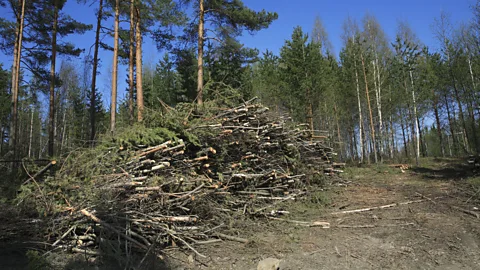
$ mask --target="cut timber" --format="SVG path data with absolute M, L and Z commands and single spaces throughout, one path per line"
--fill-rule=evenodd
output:
M 198 221 L 198 219 L 197 217 L 185 216 L 172 216 L 168 217 L 151 217 L 148 219 L 135 219 L 132 221 L 139 222 L 176 222 L 193 223 Z
M 357 213 L 381 209 L 389 208 L 401 205 L 406 205 L 414 203 L 418 203 L 426 201 L 426 199 L 420 199 L 422 200 L 405 201 L 407 202 L 396 203 L 380 206 L 352 210 L 348 210 L 344 211 L 336 212 L 331 213 L 332 215 L 343 214 Z
M 180 148 L 185 147 L 183 140 L 179 140 L 179 144 L 175 146 L 168 148 L 167 147 L 171 142 L 172 141 L 168 141 L 149 150 L 145 152 L 143 152 L 133 157 L 132 160 L 138 159 L 147 155 L 155 153 L 160 151 L 161 152 L 163 153 L 172 151 Z
M 390 164 L 392 165 L 388 165 L 388 167 L 397 168 L 399 168 L 403 174 L 404 172 L 406 172 L 404 171 L 409 169 L 409 165 L 407 164 Z
M 140 248 L 148 251 L 148 247 L 134 239 L 127 235 L 121 232 L 112 226 L 106 223 L 85 209 L 82 209 L 80 212 L 91 219 L 95 222 L 100 224 L 106 228 L 114 232 L 120 236 L 121 237 L 133 243 Z
M 142 173 L 144 173 L 144 174 L 156 171 L 170 166 L 170 163 L 168 162 L 162 162 L 162 163 L 158 165 L 153 167 L 150 169 L 143 170 Z
M 26 184 L 32 180 L 36 180 L 36 178 L 42 175 L 56 164 L 56 162 L 57 161 L 53 160 L 38 172 L 32 176 L 23 183 L 23 185 Z
M 327 229 L 325 228 L 330 228 L 330 224 L 329 222 L 321 221 L 315 221 L 309 222 L 303 221 L 291 220 L 273 217 L 267 217 L 270 219 L 276 220 L 283 221 L 296 224 L 301 226 L 310 227 L 321 227 Z
M 141 153 L 134 157 L 134 158 L 138 158 L 144 156 L 154 153 L 167 148 L 168 145 L 171 144 L 171 141 L 168 141 L 166 142 L 154 147 L 149 148 L 148 147 L 146 151 L 142 151 L 142 153 Z
M 214 235 L 223 240 L 227 240 L 234 241 L 242 243 L 247 243 L 250 241 L 247 239 L 241 238 L 228 235 L 220 233 L 215 233 Z
M 77 253 L 88 255 L 94 256 L 98 256 L 101 255 L 100 252 L 95 251 L 91 250 L 76 248 L 75 247 L 71 249 L 72 252 Z
M 368 228 L 385 227 L 389 227 L 406 226 L 413 226 L 416 224 L 414 223 L 405 223 L 403 224 L 395 224 L 377 225 L 370 224 L 364 225 L 338 225 L 335 227 L 342 228 Z
M 468 214 L 477 218 L 477 219 L 480 218 L 480 214 L 473 211 L 472 211 L 465 209 L 455 206 L 449 206 L 452 208 L 460 211 L 464 213 Z

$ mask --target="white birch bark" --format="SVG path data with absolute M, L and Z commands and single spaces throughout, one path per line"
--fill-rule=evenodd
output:
M 416 137 L 415 142 L 416 143 L 415 148 L 416 146 L 415 153 L 417 166 L 418 164 L 418 160 L 420 153 L 420 141 L 419 127 L 417 119 L 417 110 L 415 92 L 413 76 L 413 72 L 410 70 L 409 72 L 412 89 L 411 90 L 412 94 L 413 106 L 414 116 L 413 116 L 415 124 L 415 133 Z

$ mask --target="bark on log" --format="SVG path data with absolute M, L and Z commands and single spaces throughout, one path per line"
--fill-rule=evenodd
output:
M 57 163 L 55 162 L 57 161 L 53 160 L 38 172 L 31 177 L 25 181 L 24 181 L 22 185 L 24 185 L 28 183 L 29 182 L 34 179 L 36 180 L 36 178 L 41 176 L 42 175 L 50 169 Z
M 384 209 L 393 207 L 401 205 L 405 205 L 414 203 L 418 203 L 426 201 L 426 199 L 422 199 L 420 200 L 416 200 L 398 203 L 395 203 L 386 205 L 378 206 L 367 208 L 358 209 L 352 210 L 348 210 L 337 212 L 330 213 L 333 215 L 344 214 L 357 213 L 375 210 L 380 209 Z

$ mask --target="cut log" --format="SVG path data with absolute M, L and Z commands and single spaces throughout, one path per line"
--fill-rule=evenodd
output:
M 43 168 L 28 179 L 25 181 L 24 181 L 22 185 L 24 185 L 31 181 L 32 180 L 38 180 L 37 178 L 41 176 L 55 165 L 56 165 L 56 161 L 54 160 L 52 160 L 51 162 L 44 167 Z
M 337 212 L 330 213 L 333 215 L 344 214 L 357 213 L 375 210 L 380 209 L 384 209 L 393 207 L 397 206 L 410 204 L 423 202 L 427 200 L 426 199 L 422 199 L 420 200 L 416 200 L 398 203 L 396 203 L 385 205 L 372 207 L 368 208 L 364 208 L 352 210 L 348 210 Z
M 117 229 L 110 225 L 106 223 L 85 209 L 82 209 L 80 212 L 91 219 L 95 222 L 100 224 L 106 228 L 114 232 L 121 237 L 131 242 L 141 249 L 148 250 L 148 247 L 134 239 L 127 235 L 121 232 Z

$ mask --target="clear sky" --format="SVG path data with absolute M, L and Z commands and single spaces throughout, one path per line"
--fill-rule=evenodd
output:
M 360 21 L 367 12 L 375 16 L 378 20 L 389 38 L 394 38 L 398 20 L 407 21 L 424 44 L 433 49 L 437 48 L 436 42 L 432 33 L 431 28 L 434 18 L 439 16 L 441 11 L 445 11 L 450 14 L 453 24 L 469 21 L 472 17 L 470 6 L 474 4 L 475 0 L 376 0 L 243 0 L 246 5 L 255 10 L 265 9 L 269 11 L 276 11 L 279 15 L 279 19 L 272 24 L 270 28 L 258 32 L 255 36 L 251 36 L 247 33 L 240 39 L 249 47 L 255 47 L 263 51 L 267 49 L 277 53 L 285 40 L 289 39 L 295 26 L 301 26 L 305 32 L 310 32 L 313 26 L 314 20 L 317 15 L 321 18 L 328 33 L 336 54 L 340 51 L 342 43 L 341 38 L 343 20 L 350 16 Z M 77 20 L 94 25 L 96 21 L 94 10 L 98 7 L 96 2 L 91 6 L 78 4 L 73 0 L 69 0 L 64 11 Z M 100 74 L 97 80 L 99 88 L 105 91 L 110 85 L 109 76 L 112 60 L 112 52 L 101 52 L 102 65 L 100 69 Z M 144 64 L 156 64 L 164 52 L 158 52 L 153 42 L 146 37 L 144 47 Z M 85 48 L 87 54 L 94 41 L 94 29 L 87 34 L 68 38 L 79 47 Z M 119 77 L 119 96 L 124 97 L 126 67 L 121 67 Z M 0 61 L 4 63 L 4 67 L 11 67 L 11 57 L 0 56 Z M 0 9 L 0 16 L 5 17 L 12 16 L 4 9 Z M 105 104 L 109 104 L 109 93 L 104 93 Z M 112 27 L 112 22 L 108 21 L 106 27 Z M 110 38 L 106 38 L 104 42 L 109 42 Z

